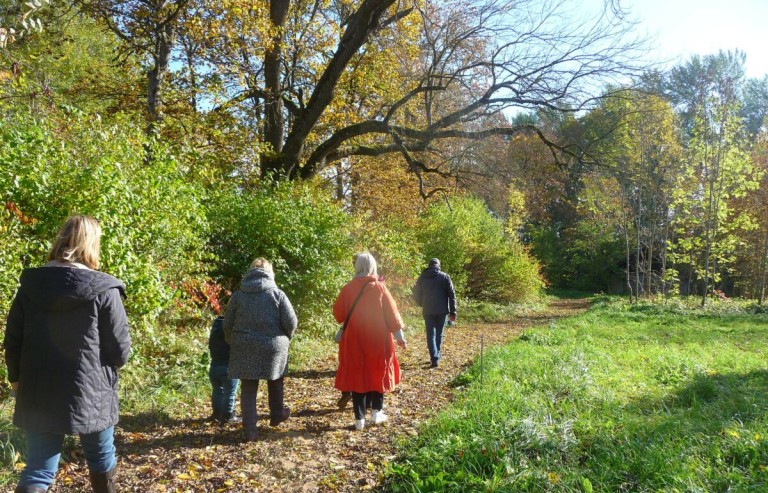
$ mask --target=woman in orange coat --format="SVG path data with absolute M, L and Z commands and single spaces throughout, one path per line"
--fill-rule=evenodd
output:
M 334 316 L 339 323 L 347 322 L 339 344 L 339 366 L 334 387 L 343 392 L 352 392 L 356 430 L 362 430 L 365 426 L 365 411 L 368 404 L 372 409 L 371 423 L 376 424 L 384 422 L 387 418 L 383 411 L 384 393 L 393 390 L 400 381 L 400 370 L 395 351 L 395 343 L 405 349 L 406 343 L 402 330 L 404 326 L 395 302 L 385 285 L 378 280 L 376 261 L 370 253 L 357 254 L 355 265 L 355 277 L 343 287 L 333 307 Z

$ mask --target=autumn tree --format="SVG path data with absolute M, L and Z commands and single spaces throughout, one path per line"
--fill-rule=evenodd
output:
M 626 249 L 626 280 L 629 291 L 637 297 L 642 293 L 648 295 L 661 290 L 667 263 L 666 254 L 672 193 L 679 171 L 681 152 L 672 106 L 660 97 L 637 91 L 629 90 L 606 99 L 603 105 L 585 118 L 589 131 L 602 136 L 591 152 L 599 162 L 599 170 L 618 183 L 616 189 L 621 200 L 617 214 L 622 218 L 621 227 Z M 608 194 L 613 187 L 601 185 Z M 606 199 L 607 204 L 614 202 Z
M 36 0 L 25 2 L 10 0 L 2 0 L 0 4 L 3 10 L 0 16 L 0 50 L 5 50 L 13 43 L 35 32 L 39 32 L 43 30 L 43 24 L 39 16 L 44 5 L 41 1 Z
M 539 259 L 544 273 L 551 285 L 559 287 L 576 287 L 589 290 L 607 290 L 614 270 L 612 263 L 598 252 L 614 249 L 607 245 L 605 249 L 595 247 L 599 242 L 604 246 L 608 236 L 595 222 L 589 225 L 583 209 L 579 207 L 585 188 L 585 177 L 590 167 L 582 160 L 575 161 L 568 166 L 559 165 L 547 144 L 533 134 L 519 134 L 507 139 L 502 155 L 488 147 L 488 153 L 478 163 L 477 170 L 490 178 L 477 180 L 470 186 L 490 204 L 504 203 L 504 209 L 496 209 L 497 213 L 508 218 L 508 227 L 515 228 L 523 241 L 530 246 L 532 254 Z M 572 114 L 549 111 L 539 111 L 532 114 L 517 115 L 512 123 L 520 125 L 534 125 L 542 131 L 549 141 L 564 140 L 580 143 L 581 123 Z M 519 194 L 523 195 L 523 207 L 519 203 Z
M 534 126 L 500 125 L 492 118 L 509 108 L 545 108 L 573 111 L 586 108 L 594 101 L 593 90 L 603 81 L 632 72 L 636 45 L 621 41 L 626 26 L 607 8 L 594 20 L 579 20 L 564 2 L 517 1 L 429 2 L 378 0 L 320 2 L 278 0 L 243 3 L 233 0 L 201 6 L 189 23 L 189 34 L 197 33 L 200 49 L 197 65 L 209 67 L 218 85 L 211 97 L 213 112 L 225 111 L 249 121 L 269 147 L 257 156 L 261 173 L 294 178 L 308 178 L 339 161 L 352 156 L 397 155 L 406 162 L 411 173 L 447 173 L 433 154 L 445 140 L 479 140 L 495 135 L 530 133 L 543 137 Z
M 742 97 L 741 116 L 744 118 L 746 131 L 751 138 L 757 138 L 760 134 L 768 130 L 766 126 L 766 118 L 768 118 L 768 75 L 764 75 L 762 79 L 754 78 L 746 79 L 742 92 Z
M 59 113 L 82 112 L 88 114 L 98 114 L 105 118 L 119 113 L 132 115 L 140 109 L 136 103 L 136 90 L 140 75 L 139 65 L 132 59 L 123 64 L 115 65 L 113 56 L 120 44 L 114 37 L 104 32 L 96 22 L 79 14 L 68 5 L 61 3 L 53 3 L 35 12 L 45 29 L 17 40 L 12 47 L 0 51 L 0 58 L 6 59 L 0 70 L 0 110 L 6 115 L 16 112 L 27 112 L 39 116 L 54 116 Z
M 132 56 L 137 56 L 146 63 L 146 92 L 147 132 L 151 137 L 158 133 L 158 126 L 162 119 L 162 91 L 169 76 L 171 58 L 173 51 L 176 47 L 180 28 L 181 19 L 186 10 L 190 0 L 76 0 L 74 3 L 87 13 L 103 22 L 107 29 L 123 41 L 118 59 L 123 61 Z
M 753 221 L 750 228 L 743 228 L 736 232 L 743 246 L 735 252 L 735 268 L 738 272 L 738 278 L 734 284 L 740 295 L 755 298 L 761 305 L 766 297 L 768 264 L 768 214 L 766 214 L 766 204 L 768 204 L 768 135 L 763 131 L 757 138 L 750 152 L 750 157 L 753 163 L 755 178 L 760 182 L 755 190 L 734 201 L 733 205 L 734 209 L 744 211 L 753 211 Z
M 749 212 L 732 208 L 732 202 L 757 186 L 745 139 L 744 122 L 740 112 L 739 92 L 744 79 L 742 55 L 723 52 L 702 58 L 694 57 L 685 65 L 673 71 L 673 76 L 684 74 L 694 86 L 686 90 L 691 97 L 686 103 L 684 114 L 690 126 L 686 146 L 686 168 L 680 176 L 674 200 L 675 212 L 673 224 L 677 237 L 671 248 L 676 261 L 689 269 L 686 292 L 690 292 L 690 285 L 695 279 L 701 282 L 702 305 L 727 267 L 734 259 L 734 252 L 740 242 L 734 232 L 739 228 L 750 228 L 752 220 Z M 702 73 L 700 78 L 691 79 L 692 73 Z

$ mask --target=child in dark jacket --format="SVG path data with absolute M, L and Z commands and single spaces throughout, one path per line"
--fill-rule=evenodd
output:
M 212 407 L 212 414 L 209 420 L 227 423 L 240 421 L 235 416 L 235 399 L 239 384 L 239 380 L 229 378 L 229 365 L 230 345 L 226 342 L 223 327 L 224 316 L 219 316 L 214 321 L 210 331 L 209 340 L 209 348 L 211 359 L 209 377 L 212 387 L 211 403 Z

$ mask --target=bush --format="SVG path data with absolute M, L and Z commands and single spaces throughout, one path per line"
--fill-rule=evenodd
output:
M 425 260 L 432 257 L 440 257 L 443 270 L 450 274 L 458 293 L 469 298 L 503 303 L 529 301 L 539 297 L 544 284 L 539 273 L 539 266 L 517 240 L 505 235 L 503 222 L 492 216 L 482 201 L 474 198 L 459 198 L 448 205 L 438 204 L 431 206 L 423 217 L 418 235 L 421 242 Z
M 16 290 L 20 274 L 24 266 L 31 263 L 31 259 L 36 257 L 32 252 L 41 253 L 44 245 L 41 241 L 29 241 L 32 236 L 33 226 L 12 201 L 6 201 L 0 212 L 0 314 L 7 313 Z
M 379 275 L 384 276 L 388 288 L 402 308 L 409 304 L 412 287 L 423 267 L 422 258 L 416 231 L 402 222 L 395 220 L 390 220 L 385 224 L 368 221 L 363 221 L 356 234 L 359 244 L 358 251 L 369 250 L 377 260 Z
M 265 182 L 255 189 L 239 189 L 234 187 L 220 191 L 210 205 L 211 243 L 217 258 L 217 273 L 229 287 L 235 289 L 254 258 L 265 257 L 273 263 L 278 285 L 286 292 L 296 309 L 302 325 L 316 327 L 327 322 L 330 316 L 330 306 L 343 283 L 350 278 L 353 239 L 351 235 L 350 218 L 321 190 L 308 183 Z
M 130 125 L 104 125 L 97 119 L 71 117 L 57 124 L 20 118 L 9 123 L 2 131 L 0 145 L 0 192 L 7 211 L 0 221 L 1 227 L 8 233 L 0 241 L 4 257 L 0 280 L 4 294 L 14 289 L 22 267 L 40 265 L 61 224 L 70 214 L 83 213 L 97 217 L 102 224 L 102 270 L 118 277 L 127 284 L 129 295 L 127 306 L 130 313 L 152 319 L 168 306 L 176 293 L 175 286 L 189 274 L 200 270 L 205 240 L 206 224 L 201 199 L 204 191 L 184 178 L 184 168 L 164 149 L 154 145 L 152 162 L 144 162 L 146 143 L 141 129 Z

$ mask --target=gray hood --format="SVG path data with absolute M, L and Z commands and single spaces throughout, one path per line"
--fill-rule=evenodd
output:
M 277 288 L 273 274 L 261 268 L 257 268 L 247 271 L 241 283 L 240 290 L 244 292 L 253 293 L 261 292 Z

